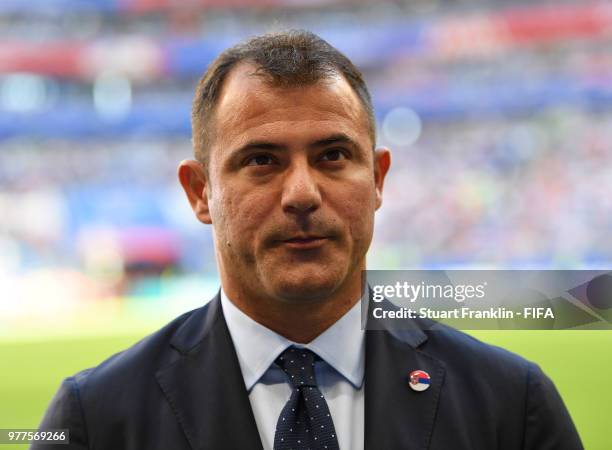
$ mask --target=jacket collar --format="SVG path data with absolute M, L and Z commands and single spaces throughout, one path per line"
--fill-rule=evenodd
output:
M 183 323 L 176 331 L 171 338 L 170 345 L 179 352 L 184 355 L 197 350 L 197 348 L 202 342 L 211 332 L 215 331 L 215 327 L 220 319 L 223 320 L 222 310 L 220 302 L 220 293 L 218 293 L 206 305 L 193 311 Z

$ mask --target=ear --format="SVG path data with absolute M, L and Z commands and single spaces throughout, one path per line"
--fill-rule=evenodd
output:
M 374 159 L 374 172 L 375 178 L 376 200 L 376 210 L 382 205 L 382 195 L 385 178 L 391 164 L 390 149 L 382 147 L 375 150 Z
M 193 160 L 182 160 L 178 167 L 178 177 L 196 217 L 204 224 L 212 224 L 209 208 L 208 201 L 208 192 L 209 186 L 204 166 L 200 162 Z

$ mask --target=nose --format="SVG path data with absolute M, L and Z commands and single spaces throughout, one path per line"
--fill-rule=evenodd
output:
M 284 211 L 289 213 L 301 215 L 307 214 L 313 212 L 321 206 L 321 196 L 315 173 L 309 165 L 307 161 L 299 161 L 292 164 L 287 173 L 284 182 L 281 204 Z

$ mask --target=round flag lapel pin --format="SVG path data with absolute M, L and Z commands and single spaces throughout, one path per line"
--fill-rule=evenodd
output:
M 412 389 L 418 392 L 424 391 L 429 388 L 430 384 L 430 377 L 428 373 L 424 371 L 420 370 L 416 370 L 411 372 L 409 376 L 409 384 Z

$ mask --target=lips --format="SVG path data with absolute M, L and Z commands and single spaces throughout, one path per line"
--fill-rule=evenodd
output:
M 325 237 L 323 236 L 311 235 L 308 235 L 304 236 L 297 236 L 287 239 L 283 240 L 286 242 L 307 242 L 316 240 L 321 239 L 325 239 Z
M 285 246 L 296 249 L 309 249 L 316 248 L 324 244 L 329 238 L 325 236 L 311 235 L 305 235 L 303 236 L 295 236 L 281 241 Z

